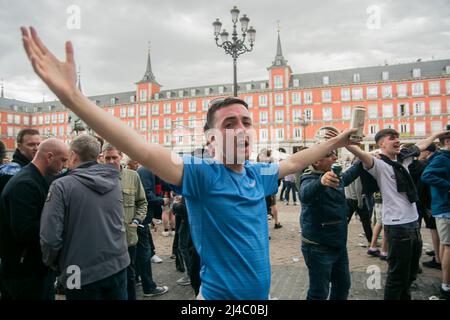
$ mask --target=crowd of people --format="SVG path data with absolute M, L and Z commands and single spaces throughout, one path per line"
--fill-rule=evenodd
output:
M 150 229 L 156 215 L 161 211 L 165 235 L 175 233 L 173 253 L 178 258 L 177 269 L 187 272 L 178 284 L 191 284 L 198 300 L 269 300 L 271 271 L 270 267 L 268 213 L 276 219 L 275 228 L 281 228 L 276 207 L 276 196 L 282 178 L 286 187 L 285 201 L 289 203 L 291 191 L 294 206 L 299 196 L 301 208 L 301 250 L 310 275 L 307 299 L 347 299 L 351 284 L 347 248 L 348 223 L 355 211 L 361 218 L 369 246 L 368 253 L 376 254 L 376 232 L 371 232 L 370 217 L 374 207 L 378 207 L 378 222 L 384 233 L 388 267 L 384 298 L 390 300 L 411 300 L 410 288 L 417 275 L 422 247 L 419 216 L 434 215 L 442 250 L 434 252 L 442 268 L 441 296 L 448 298 L 450 291 L 449 191 L 450 177 L 450 131 L 441 131 L 413 145 L 402 146 L 397 132 L 392 129 L 381 129 L 374 138 L 380 152 L 375 155 L 364 151 L 350 138 L 355 129 L 326 133 L 326 139 L 279 162 L 273 160 L 268 150 L 255 162 L 248 161 L 251 149 L 253 124 L 246 102 L 235 97 L 214 100 L 209 107 L 204 128 L 210 157 L 180 156 L 161 146 L 144 141 L 141 136 L 91 102 L 77 89 L 72 44 L 66 43 L 66 62 L 59 61 L 44 45 L 34 29 L 22 28 L 24 47 L 35 71 L 66 107 L 76 113 L 99 135 L 109 142 L 101 146 L 101 139 L 88 135 L 77 136 L 68 146 L 58 139 L 42 140 L 37 132 L 27 128 L 19 133 L 13 162 L 1 168 L 2 187 L 0 201 L 0 283 L 2 299 L 52 299 L 57 278 L 67 299 L 136 299 L 137 280 L 142 283 L 144 296 L 164 294 L 169 287 L 156 285 L 152 278 L 151 263 L 154 251 Z M 331 170 L 340 148 L 345 148 L 357 158 L 345 172 Z M 421 152 L 427 151 L 437 138 L 444 149 L 434 152 L 426 164 L 419 159 Z M 161 194 L 157 192 L 156 175 L 167 190 Z M 130 170 L 121 165 L 125 153 L 130 159 Z M 429 189 L 430 201 L 425 200 L 426 185 Z

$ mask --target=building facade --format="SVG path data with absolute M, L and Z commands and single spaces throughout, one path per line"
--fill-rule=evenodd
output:
M 367 151 L 374 147 L 373 137 L 378 130 L 385 128 L 395 128 L 405 142 L 414 142 L 444 128 L 449 123 L 450 103 L 450 59 L 444 60 L 421 61 L 410 63 L 298 74 L 294 74 L 283 55 L 280 38 L 278 34 L 276 56 L 268 70 L 268 79 L 239 83 L 239 97 L 248 103 L 255 129 L 254 153 L 265 147 L 285 149 L 289 153 L 295 152 L 300 146 L 313 144 L 321 127 L 331 126 L 341 130 L 349 127 L 352 107 L 364 106 L 366 110 L 365 137 L 363 143 Z M 203 129 L 209 104 L 214 99 L 232 95 L 233 89 L 231 84 L 210 85 L 162 90 L 152 71 L 149 51 L 146 70 L 143 79 L 137 82 L 135 91 L 88 97 L 99 107 L 115 116 L 140 133 L 146 140 L 163 145 L 178 152 L 189 152 L 205 145 Z M 10 150 L 15 149 L 15 137 L 21 128 L 30 127 L 38 129 L 43 136 L 56 137 L 68 142 L 73 138 L 76 117 L 57 101 L 33 103 L 4 98 L 3 89 L 0 99 L 0 136 Z

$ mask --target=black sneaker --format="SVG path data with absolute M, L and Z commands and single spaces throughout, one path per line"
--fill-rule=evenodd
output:
M 367 250 L 367 254 L 375 257 L 379 257 L 380 255 L 380 250 L 378 249 L 374 249 L 370 248 Z
M 433 257 L 435 256 L 435 251 L 433 250 L 428 250 L 424 252 L 426 253 L 426 255 Z
M 436 262 L 435 257 L 433 257 L 432 260 L 425 262 L 422 263 L 423 266 L 428 268 L 432 268 L 440 270 L 442 269 L 441 264 Z
M 151 297 L 161 295 L 167 293 L 169 289 L 168 288 L 167 286 L 158 287 L 157 285 L 157 287 L 153 289 L 150 293 L 143 293 L 143 296 L 146 297 Z
M 278 229 L 282 228 L 282 225 L 279 223 L 278 223 L 274 225 L 274 229 Z

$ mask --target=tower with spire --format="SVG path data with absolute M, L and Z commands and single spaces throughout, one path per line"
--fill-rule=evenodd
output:
M 271 66 L 267 68 L 269 72 L 270 88 L 275 89 L 281 89 L 288 88 L 290 81 L 292 73 L 291 67 L 287 64 L 287 60 L 283 56 L 280 37 L 280 27 L 278 22 L 277 33 L 278 33 L 277 38 L 277 48 L 275 58 Z
M 140 81 L 136 82 L 137 88 L 137 100 L 143 102 L 149 100 L 153 97 L 155 93 L 159 93 L 160 91 L 161 85 L 157 82 L 152 70 L 151 63 L 151 58 L 150 51 L 151 47 L 149 42 L 146 70 L 143 77 Z

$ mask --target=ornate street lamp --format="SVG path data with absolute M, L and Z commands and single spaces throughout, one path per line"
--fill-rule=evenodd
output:
M 250 20 L 245 14 L 239 19 L 239 9 L 235 5 L 231 11 L 233 25 L 233 29 L 231 41 L 228 40 L 229 33 L 224 29 L 221 31 L 222 24 L 218 18 L 213 23 L 216 45 L 224 49 L 226 54 L 230 54 L 233 59 L 234 83 L 234 96 L 237 96 L 237 58 L 243 53 L 252 51 L 255 39 L 256 31 L 253 27 L 248 28 L 248 24 Z M 237 24 L 238 20 L 241 24 L 242 39 L 238 38 Z M 245 41 L 247 34 L 250 48 L 246 46 Z M 219 35 L 220 37 L 221 43 L 219 43 Z

